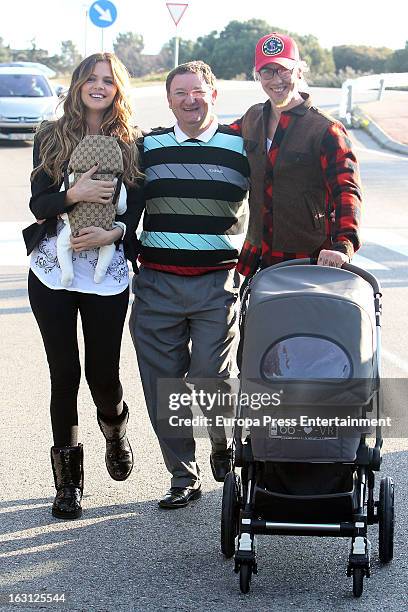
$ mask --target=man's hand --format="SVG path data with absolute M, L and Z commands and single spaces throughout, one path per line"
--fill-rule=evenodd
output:
M 79 252 L 112 244 L 121 238 L 123 233 L 122 228 L 116 227 L 111 230 L 105 230 L 102 228 L 91 226 L 87 228 L 84 228 L 78 232 L 78 237 L 71 236 L 71 244 L 74 251 Z
M 75 185 L 68 189 L 66 196 L 66 204 L 69 206 L 78 202 L 85 202 L 103 204 L 108 204 L 114 195 L 115 187 L 115 183 L 112 181 L 94 180 L 92 177 L 98 169 L 98 165 L 95 165 L 81 176 Z
M 340 268 L 344 263 L 349 263 L 349 257 L 343 253 L 338 251 L 328 250 L 322 250 L 319 255 L 317 263 L 318 265 L 336 267 Z

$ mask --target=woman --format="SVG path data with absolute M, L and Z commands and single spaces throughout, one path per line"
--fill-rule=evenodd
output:
M 77 396 L 80 380 L 80 369 L 77 334 L 77 316 L 80 312 L 85 348 L 85 374 L 97 411 L 98 422 L 106 441 L 106 464 L 109 473 L 114 480 L 125 480 L 133 468 L 133 454 L 126 435 L 128 409 L 123 400 L 119 372 L 119 361 L 122 332 L 128 304 L 128 271 L 126 257 L 136 263 L 133 240 L 143 204 L 137 180 L 141 177 L 136 140 L 141 134 L 139 130 L 131 127 L 131 110 L 126 90 L 129 83 L 128 73 L 122 63 L 112 53 L 99 53 L 84 59 L 74 72 L 64 104 L 64 115 L 56 121 L 42 123 L 34 141 L 34 168 L 31 178 L 32 193 L 30 208 L 42 230 L 42 236 L 32 253 L 28 283 L 29 299 L 43 339 L 49 365 L 51 382 L 51 417 L 54 445 L 51 449 L 51 461 L 57 493 L 52 508 L 52 515 L 61 518 L 72 519 L 80 516 L 83 485 L 83 448 L 78 442 Z M 93 226 L 80 230 L 79 235 L 71 240 L 74 256 L 74 279 L 70 287 L 63 288 L 57 257 L 56 238 L 63 224 L 58 216 L 72 209 L 77 202 L 106 203 L 113 197 L 115 185 L 113 181 L 92 180 L 96 167 L 90 169 L 70 188 L 63 190 L 63 172 L 74 148 L 85 136 L 99 134 L 116 137 L 122 151 L 124 168 L 123 179 L 127 193 L 127 210 L 110 231 Z M 117 243 L 114 257 L 102 282 L 96 284 L 93 279 L 98 247 Z

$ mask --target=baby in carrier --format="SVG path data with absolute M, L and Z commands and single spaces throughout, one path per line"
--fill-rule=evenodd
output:
M 64 185 L 60 188 L 66 190 L 77 182 L 84 172 L 89 170 L 98 162 L 98 171 L 91 177 L 96 180 L 115 181 L 115 190 L 112 200 L 105 204 L 77 202 L 71 212 L 61 214 L 61 218 L 64 222 L 64 226 L 57 238 L 57 256 L 61 271 L 61 284 L 65 287 L 71 286 L 74 277 L 72 257 L 72 247 L 70 241 L 70 235 L 76 236 L 78 231 L 86 227 L 95 226 L 108 230 L 112 229 L 116 214 L 123 214 L 126 210 L 126 190 L 122 184 L 123 166 L 122 152 L 116 139 L 110 136 L 94 135 L 89 135 L 80 141 L 73 151 L 64 176 Z M 98 284 L 102 281 L 111 262 L 115 251 L 115 244 L 99 247 L 99 253 L 94 275 L 94 282 Z

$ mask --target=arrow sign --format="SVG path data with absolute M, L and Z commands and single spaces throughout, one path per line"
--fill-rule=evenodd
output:
M 167 7 L 174 22 L 176 26 L 177 26 L 185 12 L 188 6 L 188 3 L 174 3 L 166 2 Z
M 91 6 L 89 10 L 89 16 L 92 23 L 96 26 L 102 28 L 108 27 L 112 25 L 115 21 L 117 17 L 117 10 L 114 4 L 108 0 L 96 0 Z
M 95 4 L 94 8 L 99 15 L 100 20 L 103 21 L 112 22 L 112 18 L 110 9 L 102 9 L 99 4 Z

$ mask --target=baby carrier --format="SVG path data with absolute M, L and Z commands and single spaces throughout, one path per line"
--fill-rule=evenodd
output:
M 116 215 L 116 202 L 121 189 L 123 170 L 123 159 L 121 149 L 115 137 L 99 135 L 88 135 L 83 138 L 74 149 L 68 164 L 64 171 L 64 181 L 66 190 L 77 182 L 82 175 L 89 170 L 98 162 L 98 170 L 91 177 L 96 180 L 112 181 L 117 178 L 113 199 L 105 204 L 93 204 L 82 202 L 77 202 L 74 207 L 68 214 L 72 235 L 76 236 L 78 231 L 86 227 L 95 226 L 108 230 L 112 229 L 112 225 Z M 74 174 L 74 179 L 71 185 L 68 177 L 72 173 Z

